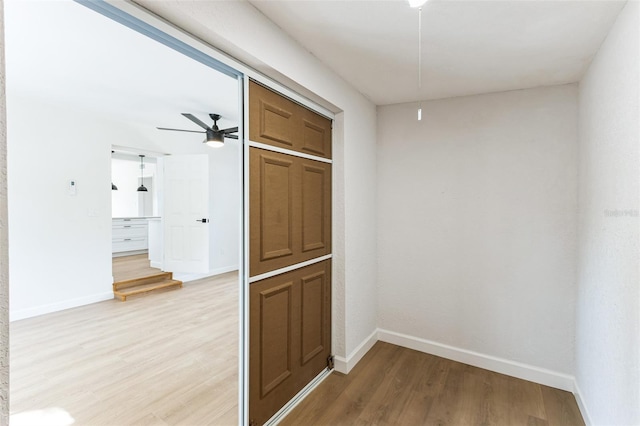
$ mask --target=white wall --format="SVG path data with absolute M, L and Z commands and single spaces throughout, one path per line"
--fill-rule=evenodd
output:
M 6 96 L 4 40 L 4 2 L 0 0 L 0 223 L 4 224 L 0 228 L 0 424 L 8 426 L 10 408 L 9 403 L 9 288 L 8 263 L 8 215 L 7 208 L 6 131 Z
M 376 329 L 377 296 L 375 267 L 376 253 L 376 192 L 375 188 L 376 174 L 375 149 L 376 140 L 375 119 L 375 106 L 298 44 L 247 2 L 185 2 L 141 0 L 138 3 L 174 24 L 281 81 L 306 88 L 336 106 L 341 111 L 334 125 L 334 200 L 333 233 L 334 239 L 333 282 L 334 295 L 333 316 L 334 320 L 333 351 L 338 357 L 337 368 L 346 371 L 345 362 L 356 356 L 356 350 Z M 238 28 L 251 28 L 251 31 L 238 31 Z
M 515 375 L 525 375 L 539 369 L 549 370 L 534 378 L 562 387 L 569 386 L 573 365 L 577 193 L 577 85 L 560 86 L 423 102 L 423 121 L 417 122 L 416 103 L 378 107 L 378 221 L 379 326 L 387 332 L 405 334 L 403 343 L 413 343 L 422 348 L 447 350 L 449 356 Z M 487 363 L 487 356 L 499 358 L 495 366 Z M 512 372 L 513 362 L 525 364 Z
M 174 147 L 158 145 L 159 139 L 149 140 L 127 124 L 113 121 L 60 104 L 50 105 L 39 99 L 23 97 L 10 91 L 8 97 L 9 216 L 11 224 L 10 241 L 11 291 L 10 307 L 12 320 L 24 318 L 112 298 L 111 236 L 112 194 L 126 189 L 126 184 L 119 184 L 119 191 L 111 191 L 111 144 L 115 141 L 132 149 L 151 149 L 163 152 L 177 151 Z M 214 150 L 202 144 L 183 148 L 184 152 L 209 154 L 211 198 L 210 271 L 214 273 L 236 270 L 239 264 L 240 219 L 241 215 L 240 196 L 241 181 L 238 143 L 230 142 L 222 148 Z M 70 179 L 77 180 L 77 196 L 67 196 L 67 184 Z M 33 117 L 38 117 L 38 129 L 47 128 L 47 138 L 34 128 Z M 135 176 L 130 185 L 135 195 L 139 176 Z
M 112 190 L 111 196 L 112 202 L 112 217 L 116 218 L 123 217 L 152 216 L 157 214 L 155 187 L 156 167 L 155 158 L 150 157 L 146 157 L 144 161 L 144 185 L 148 188 L 148 192 L 138 192 L 137 189 L 140 185 L 140 158 L 134 155 L 130 158 L 120 155 L 121 158 L 112 158 L 111 165 L 111 182 L 117 186 L 118 190 Z M 145 208 L 145 206 L 151 206 L 151 208 Z
M 10 234 L 9 238 L 10 290 L 11 319 L 18 319 L 106 299 L 112 298 L 111 249 L 110 161 L 112 141 L 122 137 L 110 123 L 96 120 L 85 112 L 66 110 L 58 105 L 50 105 L 31 99 L 22 98 L 8 91 L 7 98 L 8 165 L 8 191 Z M 77 181 L 77 196 L 68 196 L 67 189 L 69 180 Z
M 637 1 L 629 1 L 623 10 L 580 84 L 579 99 L 580 122 L 579 173 L 579 247 L 576 350 L 576 377 L 582 402 L 593 424 L 640 425 L 640 224 L 640 163 L 639 137 L 640 57 L 640 7 Z

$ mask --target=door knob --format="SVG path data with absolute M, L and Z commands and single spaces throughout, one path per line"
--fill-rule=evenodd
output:
M 208 219 L 204 218 L 202 219 L 196 219 L 196 222 L 208 223 L 209 221 Z

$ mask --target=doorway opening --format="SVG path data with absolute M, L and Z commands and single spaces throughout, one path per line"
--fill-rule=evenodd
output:
M 224 138 L 224 145 L 216 150 L 203 143 L 208 135 L 194 133 L 202 129 L 184 119 L 183 112 L 206 120 L 211 113 L 220 114 L 220 128 L 242 127 L 241 80 L 193 59 L 74 2 L 13 2 L 5 2 L 7 73 L 11 313 L 11 424 L 34 424 L 34 416 L 68 416 L 71 421 L 84 424 L 115 423 L 122 424 L 155 421 L 196 423 L 215 414 L 223 422 L 238 422 L 238 320 L 242 235 L 242 149 L 239 140 Z M 130 254 L 184 283 L 183 288 L 168 288 L 130 296 L 125 302 L 113 298 L 113 253 Z M 201 202 L 193 218 L 183 225 L 172 216 L 190 200 Z M 205 167 L 198 182 L 193 167 L 171 168 L 168 164 L 195 158 Z M 136 166 L 136 174 L 116 176 L 112 164 L 115 158 Z M 140 222 L 135 235 L 125 233 L 134 226 L 115 223 L 124 219 Z M 157 127 L 185 129 L 191 132 L 161 131 Z M 195 195 L 198 189 L 207 195 L 207 200 Z M 144 155 L 144 169 L 139 168 L 140 155 Z M 142 184 L 148 191 L 136 191 Z

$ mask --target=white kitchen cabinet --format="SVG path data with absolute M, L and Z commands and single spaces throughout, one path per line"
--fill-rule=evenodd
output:
M 112 221 L 112 252 L 114 256 L 133 254 L 144 252 L 148 249 L 148 218 L 114 218 Z

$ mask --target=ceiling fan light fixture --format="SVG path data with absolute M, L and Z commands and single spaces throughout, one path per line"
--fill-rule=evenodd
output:
M 224 146 L 224 142 L 225 138 L 234 139 L 238 140 L 238 136 L 233 133 L 238 133 L 238 127 L 232 127 L 220 130 L 216 122 L 222 118 L 219 114 L 211 113 L 208 115 L 214 122 L 211 127 L 190 113 L 182 113 L 183 116 L 191 121 L 201 127 L 204 131 L 157 127 L 157 129 L 162 130 L 178 131 L 182 132 L 205 133 L 207 138 L 202 142 L 213 148 L 218 148 Z
M 213 148 L 218 148 L 224 146 L 224 136 L 222 132 L 216 132 L 211 129 L 206 129 L 206 139 L 202 142 Z
M 427 1 L 428 0 L 408 0 L 410 7 L 414 8 L 418 8 L 423 6 Z

